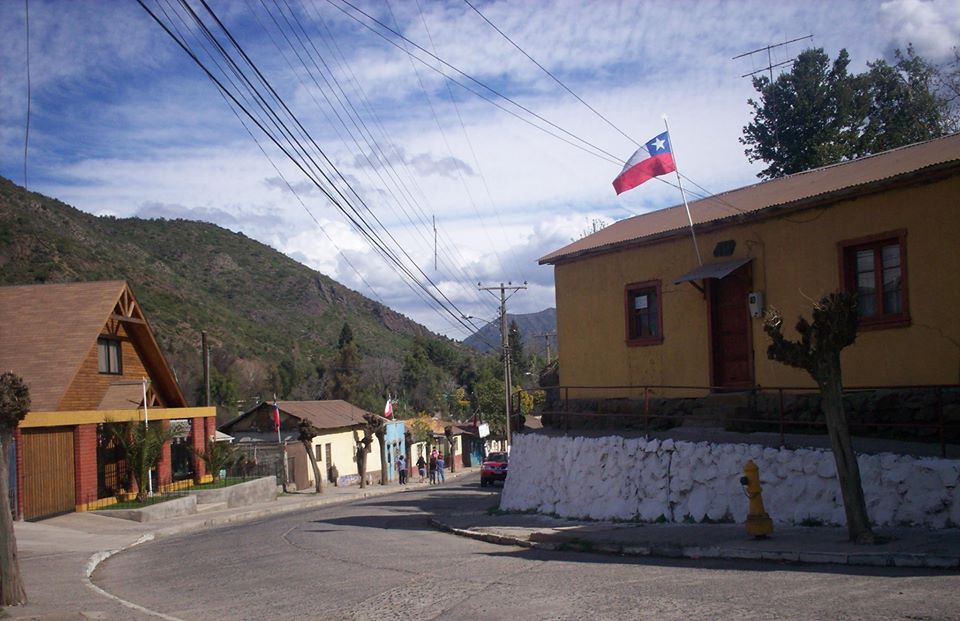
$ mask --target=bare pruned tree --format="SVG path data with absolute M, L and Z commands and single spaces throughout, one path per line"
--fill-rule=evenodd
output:
M 768 358 L 793 367 L 804 369 L 817 383 L 821 396 L 821 406 L 825 417 L 842 494 L 850 540 L 860 543 L 874 543 L 875 536 L 871 529 L 867 513 L 857 458 L 852 446 L 843 403 L 843 390 L 840 357 L 841 350 L 854 343 L 859 322 L 856 293 L 836 292 L 827 295 L 814 305 L 812 323 L 801 317 L 796 326 L 800 341 L 789 341 L 782 334 L 782 316 L 775 310 L 768 311 L 763 328 L 771 339 L 767 352 Z

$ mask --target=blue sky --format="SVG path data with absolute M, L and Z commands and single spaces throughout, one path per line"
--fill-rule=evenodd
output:
M 595 218 L 611 221 L 674 204 L 680 199 L 672 187 L 654 181 L 616 198 L 610 184 L 621 165 L 586 153 L 525 124 L 444 79 L 344 15 L 337 6 L 365 20 L 341 1 L 209 0 L 212 7 L 394 239 L 462 312 L 487 320 L 495 315 L 495 300 L 475 285 L 527 280 L 531 287 L 510 299 L 512 312 L 531 312 L 554 305 L 552 268 L 536 266 L 536 259 L 579 236 Z M 29 1 L 32 94 L 28 167 L 29 187 L 94 214 L 207 220 L 251 236 L 452 337 L 463 338 L 466 332 L 428 306 L 276 148 L 264 142 L 268 160 L 211 83 L 135 1 Z M 850 51 L 854 71 L 912 41 L 919 53 L 936 62 L 947 60 L 960 38 L 960 2 L 893 0 L 886 2 L 475 2 L 482 13 L 619 129 L 641 144 L 663 130 L 662 114 L 669 114 L 675 153 L 684 174 L 715 193 L 754 182 L 760 166 L 748 162 L 737 140 L 749 118 L 750 81 L 739 76 L 766 64 L 766 56 L 731 60 L 742 52 L 808 34 L 833 57 L 844 46 Z M 570 132 L 625 161 L 637 147 L 564 90 L 491 28 L 464 1 L 357 0 L 354 4 L 448 62 Z M 22 184 L 27 101 L 24 2 L 0 0 L 0 174 Z M 321 93 L 321 56 L 377 138 L 380 156 L 371 156 L 371 146 L 354 144 Z M 272 23 L 289 5 L 317 54 L 303 65 Z M 776 49 L 774 63 L 795 56 L 806 43 Z M 435 271 L 431 217 L 438 222 L 440 265 Z M 176 2 L 146 0 L 149 7 L 172 9 Z M 294 196 L 281 175 L 299 192 Z

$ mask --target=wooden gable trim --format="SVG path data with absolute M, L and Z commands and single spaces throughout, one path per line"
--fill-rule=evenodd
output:
M 115 307 L 108 321 L 115 321 L 122 324 L 148 374 L 158 402 L 170 407 L 184 407 L 188 404 L 158 344 L 142 310 L 128 285 L 125 283 Z

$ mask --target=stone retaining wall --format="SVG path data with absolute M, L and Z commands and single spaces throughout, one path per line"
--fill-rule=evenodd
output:
M 613 436 L 594 438 L 517 434 L 511 450 L 509 474 L 501 499 L 502 510 L 532 511 L 574 518 L 685 522 L 724 521 L 745 522 L 748 504 L 739 481 L 744 463 L 750 458 L 759 466 L 766 509 L 775 522 L 845 524 L 845 519 L 832 451 L 816 449 L 775 449 L 745 444 L 714 444 Z M 877 525 L 919 525 L 937 528 L 960 525 L 960 461 L 889 454 L 861 455 L 859 461 L 869 517 Z

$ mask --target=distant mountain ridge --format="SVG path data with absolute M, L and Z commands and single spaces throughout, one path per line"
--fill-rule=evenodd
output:
M 288 398 L 314 398 L 323 367 L 334 351 L 342 325 L 349 321 L 358 347 L 380 383 L 396 374 L 415 338 L 450 340 L 434 334 L 420 324 L 257 241 L 209 223 L 181 220 L 97 217 L 40 194 L 30 193 L 0 176 L 0 285 L 124 279 L 131 285 L 189 399 L 195 395 L 201 378 L 200 331 L 208 331 L 213 366 L 234 379 L 242 397 L 259 390 L 275 390 Z
M 544 337 L 534 335 L 539 335 L 556 332 L 556 308 L 549 308 L 535 313 L 521 314 L 507 314 L 507 323 L 508 329 L 511 321 L 516 321 L 524 346 L 524 350 L 528 353 L 536 353 L 544 356 L 546 352 L 546 342 Z M 500 347 L 501 339 L 499 322 L 491 322 L 464 340 L 464 344 L 476 350 L 484 353 L 497 351 Z M 549 338 L 550 350 L 555 357 L 556 351 L 556 336 Z

